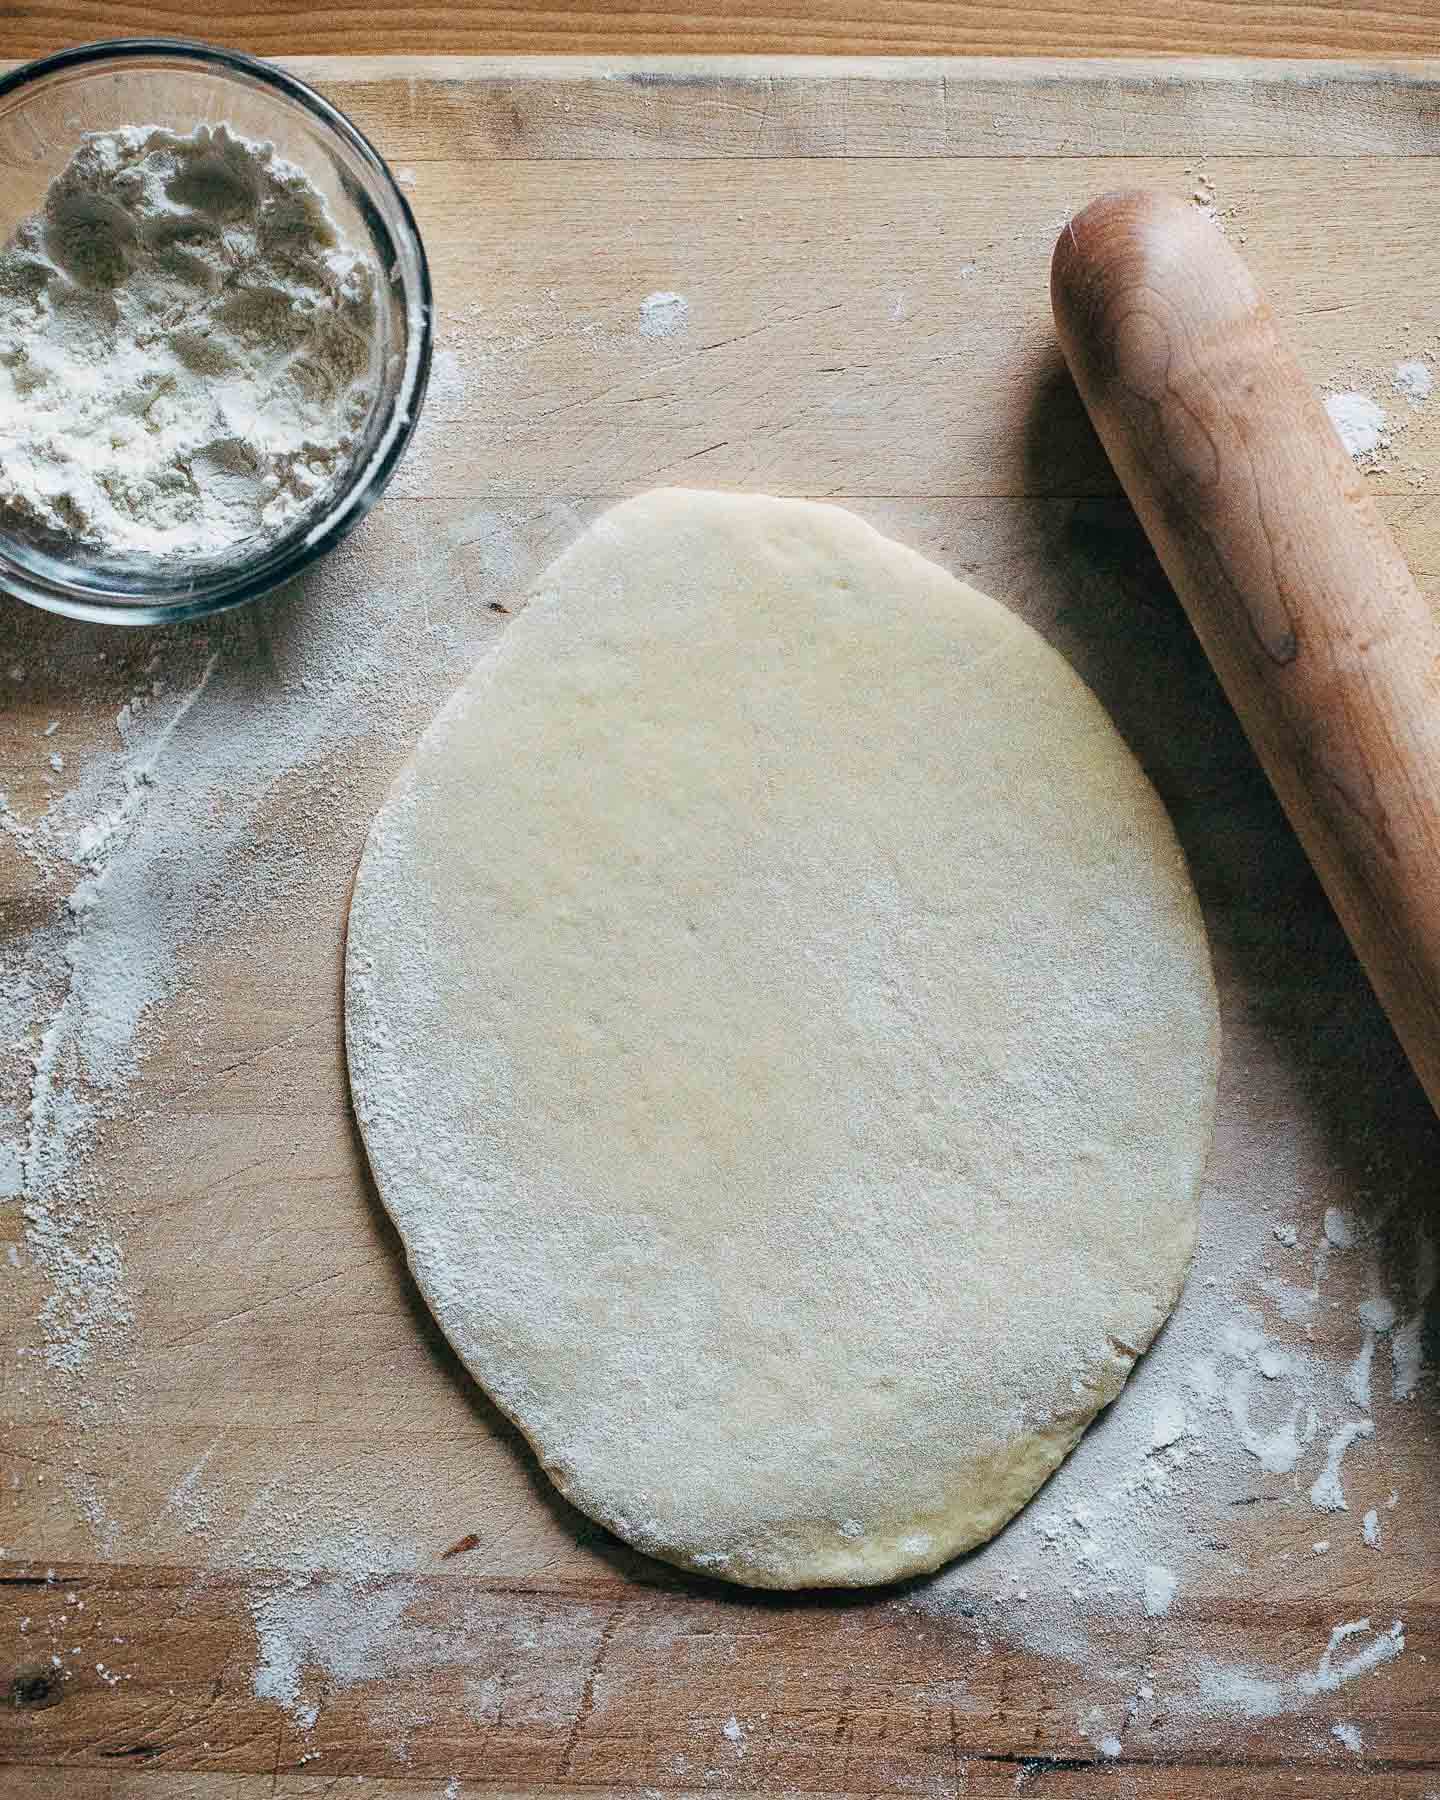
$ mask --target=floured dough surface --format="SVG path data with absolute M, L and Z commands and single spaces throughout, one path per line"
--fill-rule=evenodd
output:
M 870 1583 L 928 1569 L 991 1535 L 1032 1495 L 1122 1383 L 1176 1300 L 1192 1249 L 1216 1083 L 1217 1018 L 1203 929 L 1182 857 L 1158 798 L 1090 692 L 1033 631 L 1000 606 L 836 507 L 664 490 L 617 506 L 551 567 L 520 617 L 422 738 L 376 819 L 351 902 L 346 1026 L 355 1101 L 377 1182 L 429 1305 L 466 1365 L 529 1437 L 550 1477 L 575 1504 L 644 1550 L 690 1568 L 764 1586 Z

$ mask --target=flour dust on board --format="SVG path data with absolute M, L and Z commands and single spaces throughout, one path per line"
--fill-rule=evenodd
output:
M 152 1367 L 165 1331 L 134 1272 L 146 1254 L 145 1196 L 174 1179 L 169 1118 L 177 1093 L 228 1074 L 220 1026 L 220 973 L 253 970 L 267 930 L 305 933 L 325 982 L 354 857 L 389 776 L 440 699 L 493 640 L 533 573 L 579 530 L 591 509 L 539 503 L 468 512 L 417 497 L 379 514 L 297 590 L 213 623 L 125 635 L 22 617 L 0 671 L 6 708 L 24 719 L 25 760 L 6 770 L 0 848 L 24 897 L 23 925 L 0 942 L 0 1202 L 13 1202 L 18 1231 L 0 1273 L 35 1324 L 13 1377 L 17 1402 L 66 1422 L 47 1450 L 61 1491 L 46 1518 L 72 1555 L 182 1549 L 204 1569 L 187 1604 L 202 1608 L 209 1575 L 243 1580 L 254 1637 L 245 1674 L 255 1694 L 306 1735 L 320 1772 L 326 1700 L 352 1693 L 401 1760 L 434 1715 L 437 1670 L 464 1670 L 465 1704 L 478 1727 L 521 1705 L 547 1730 L 574 1721 L 606 1622 L 583 1606 L 563 1633 L 534 1607 L 429 1583 L 453 1538 L 435 1533 L 464 1480 L 388 1470 L 385 1518 L 353 1517 L 358 1479 L 316 1471 L 301 1442 L 267 1489 L 236 1484 L 222 1425 L 200 1429 L 189 1461 L 168 1473 L 155 1518 L 127 1514 L 107 1474 L 126 1443 L 137 1459 L 144 1414 L 134 1372 Z M 1290 1167 L 1259 1166 L 1245 1189 L 1209 1198 L 1200 1254 L 1176 1316 L 1117 1403 L 1033 1504 L 984 1550 L 883 1604 L 945 1635 L 958 1681 L 1010 1644 L 1064 1664 L 1079 1700 L 1076 1728 L 1102 1758 L 1213 1736 L 1219 1725 L 1313 1714 L 1322 1732 L 1358 1731 L 1359 1697 L 1414 1651 L 1387 1571 L 1422 1516 L 1422 1493 L 1391 1467 L 1392 1426 L 1429 1403 L 1425 1323 L 1437 1266 L 1417 1195 L 1397 1192 L 1379 1146 L 1366 1217 L 1326 1216 L 1321 1184 Z M 1206 1662 L 1191 1657 L 1206 1602 L 1257 1567 L 1324 1617 L 1293 1669 L 1255 1666 L 1207 1630 Z M 90 1617 L 56 1590 L 26 1616 L 25 1639 L 69 1669 L 101 1663 L 106 1684 L 135 1672 L 131 1647 L 92 1641 Z M 720 1684 L 713 1734 L 680 1779 L 752 1780 L 773 1729 Z M 441 400 L 457 406 L 501 379 L 496 356 L 438 365 Z M 412 480 L 443 455 L 442 417 L 421 423 Z M 1397 371 L 1386 413 L 1427 402 L 1423 376 Z M 645 335 L 655 357 L 685 339 L 668 294 L 650 297 L 674 336 Z M 281 1091 L 262 1036 L 251 1049 L 264 1107 Z M 510 1672 L 528 1661 L 546 1672 L 524 1696 L 506 1690 Z M 1341 1320 L 1340 1354 L 1318 1348 L 1316 1323 Z M 5 1546 L 10 1557 L 46 1558 L 40 1539 Z M 668 1655 L 691 1653 L 682 1618 Z M 369 1221 L 351 1224 L 373 1254 Z M 1344 1606 L 1313 1597 L 1344 1587 Z M 1238 1074 L 1226 1104 L 1245 1104 Z
M 26 867 L 28 926 L 0 942 L 0 1201 L 16 1202 L 21 1230 L 6 1259 L 13 1280 L 32 1283 L 37 1331 L 22 1353 L 25 1383 L 53 1385 L 78 1431 L 125 1414 L 135 1312 L 125 1257 L 133 1187 L 166 1117 L 150 1111 L 135 1131 L 137 1102 L 164 1100 L 145 1065 L 172 1032 L 183 1063 L 201 1054 L 214 997 L 195 976 L 196 963 L 229 944 L 237 953 L 272 908 L 304 905 L 326 856 L 341 866 L 393 764 L 439 688 L 458 679 L 499 626 L 499 615 L 466 603 L 476 580 L 513 597 L 531 564 L 576 528 L 569 508 L 522 508 L 445 517 L 420 544 L 403 520 L 370 523 L 298 589 L 212 622 L 122 634 L 22 614 L 14 659 L 1 674 L 13 706 L 44 694 L 32 733 L 34 766 L 0 795 L 0 846 Z M 90 1475 L 73 1475 L 78 1504 L 108 1550 L 119 1534 Z M 51 763 L 58 723 L 45 714 L 62 696 L 73 713 L 78 694 L 84 714 L 66 726 L 68 786 Z M 311 796 L 270 822 L 280 792 Z

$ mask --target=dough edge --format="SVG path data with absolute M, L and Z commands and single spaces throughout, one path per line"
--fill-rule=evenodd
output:
M 697 1552 L 639 1530 L 564 1468 L 547 1461 L 542 1444 L 528 1430 L 522 1417 L 504 1404 L 471 1368 L 487 1397 L 521 1434 L 544 1474 L 567 1502 L 637 1551 L 698 1575 L 771 1591 L 874 1587 L 932 1574 L 961 1555 L 991 1540 L 1034 1500 L 1101 1412 L 1119 1396 L 1135 1364 L 1126 1361 L 1094 1404 L 1043 1430 L 1017 1437 L 992 1455 L 972 1458 L 945 1511 L 909 1517 L 903 1525 L 888 1523 L 853 1540 L 837 1539 L 832 1519 L 806 1529 L 802 1522 L 769 1532 L 763 1551 L 740 1546 L 728 1552 Z M 1143 1355 L 1173 1309 L 1185 1284 L 1183 1276 L 1149 1339 L 1136 1347 Z M 426 1285 L 412 1262 L 411 1269 L 424 1294 Z
M 395 1221 L 410 1271 L 436 1322 L 487 1400 L 521 1434 L 543 1473 L 565 1500 L 637 1551 L 703 1577 L 774 1591 L 879 1586 L 929 1574 L 994 1537 L 1033 1500 L 1101 1412 L 1119 1396 L 1140 1356 L 1148 1350 L 1179 1301 L 1190 1268 L 1199 1227 L 1199 1200 L 1214 1139 L 1218 1087 L 1212 1079 L 1198 1110 L 1194 1170 L 1188 1196 L 1193 1224 L 1184 1262 L 1150 1326 L 1097 1365 L 1087 1393 L 1072 1410 L 1042 1429 L 1019 1435 L 992 1452 L 967 1458 L 948 1506 L 929 1514 L 869 1523 L 862 1537 L 837 1539 L 833 1518 L 769 1528 L 762 1544 L 735 1543 L 723 1550 L 699 1551 L 648 1531 L 620 1513 L 574 1471 L 548 1459 L 542 1442 L 543 1424 L 533 1426 L 497 1392 L 482 1358 L 466 1354 L 464 1322 L 450 1319 L 445 1299 L 427 1280 L 416 1249 Z M 381 860 L 381 825 L 393 801 L 415 778 L 418 744 L 468 709 L 492 678 L 509 636 L 508 628 L 484 653 L 434 718 L 388 788 L 367 838 L 350 896 L 352 902 L 371 859 Z M 382 1200 L 384 1195 L 366 1127 L 365 1087 L 370 1046 L 362 1035 L 370 1006 L 351 1004 L 352 958 L 347 907 L 345 1035 L 348 1073 L 359 1127 Z M 943 576 L 967 596 L 998 608 L 1043 642 L 1013 610 L 841 506 L 819 501 L 793 501 L 736 493 L 723 498 L 809 507 L 832 515 Z M 577 547 L 601 521 L 658 500 L 688 497 L 692 490 L 662 487 L 608 507 L 532 579 L 517 618 L 534 602 L 551 603 Z M 1207 1067 L 1218 1072 L 1220 1031 L 1213 967 L 1203 917 L 1187 870 L 1187 910 L 1207 984 Z M 1069 679 L 1091 691 L 1061 653 L 1045 646 Z M 1187 865 L 1164 806 L 1160 810 L 1182 868 Z

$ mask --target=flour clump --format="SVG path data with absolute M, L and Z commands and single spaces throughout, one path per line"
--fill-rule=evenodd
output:
M 275 540 L 322 501 L 344 471 L 374 399 L 376 270 L 369 259 L 343 240 L 318 188 L 272 148 L 217 124 L 182 134 L 150 125 L 90 134 L 0 254 L 0 523 L 48 550 L 78 545 L 103 557 L 203 557 Z

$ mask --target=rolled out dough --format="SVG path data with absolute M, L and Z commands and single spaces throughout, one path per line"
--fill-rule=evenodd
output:
M 523 1431 L 567 1498 L 643 1550 L 693 1569 L 765 1587 L 872 1583 L 928 1569 L 996 1532 L 1043 1482 L 1124 1380 L 1177 1298 L 1192 1249 L 1216 1083 L 1217 1018 L 1203 929 L 1182 857 L 1158 798 L 1094 698 L 1058 655 L 1010 612 L 836 507 L 664 490 L 615 507 L 550 568 L 522 614 L 423 737 L 377 817 L 353 894 L 347 964 L 347 1035 L 355 1101 L 378 1185 L 427 1302 L 467 1366 Z

